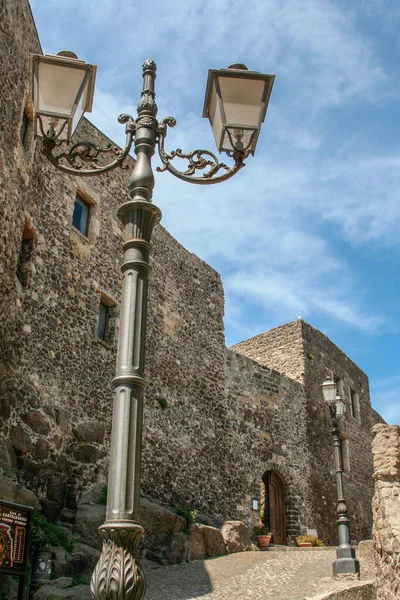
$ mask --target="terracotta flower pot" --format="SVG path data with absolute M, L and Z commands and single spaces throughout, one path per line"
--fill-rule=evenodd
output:
M 257 545 L 261 548 L 266 548 L 269 546 L 271 539 L 271 535 L 257 535 Z
M 303 542 L 302 543 L 298 543 L 296 544 L 300 547 L 312 547 L 312 543 L 308 542 Z

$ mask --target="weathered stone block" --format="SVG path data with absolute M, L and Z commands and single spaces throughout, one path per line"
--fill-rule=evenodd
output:
M 69 523 L 73 524 L 75 521 L 76 514 L 76 510 L 71 509 L 67 508 L 65 508 L 61 511 L 60 516 L 60 522 L 65 523 Z
M 17 452 L 24 454 L 32 450 L 33 446 L 30 436 L 26 430 L 20 425 L 16 425 L 18 426 L 13 427 L 11 433 L 10 440 L 13 447 Z
M 32 491 L 25 488 L 21 488 L 17 487 L 15 491 L 14 501 L 17 503 L 30 506 L 33 506 L 34 509 L 39 510 L 40 508 L 40 503 L 38 498 L 36 494 Z
M 5 500 L 12 502 L 14 501 L 16 486 L 16 482 L 12 480 L 4 475 L 0 473 L 0 497 Z
M 206 550 L 207 557 L 213 557 L 220 556 L 226 554 L 226 549 L 223 537 L 221 532 L 219 529 L 205 525 L 200 525 L 202 532 Z
M 76 600 L 92 600 L 90 592 L 89 585 L 81 585 L 70 587 L 73 581 L 72 578 L 65 577 L 60 579 L 64 580 L 61 586 L 59 583 L 59 579 L 54 580 L 39 588 L 39 589 L 33 596 L 33 600 Z
M 73 576 L 89 580 L 97 563 L 100 553 L 100 551 L 86 544 L 80 543 L 73 544 L 71 559 Z
M 206 547 L 203 535 L 201 526 L 198 524 L 194 524 L 190 526 L 189 539 L 189 561 L 198 560 L 203 560 L 206 556 Z
M 180 532 L 173 531 L 168 537 L 166 545 L 166 550 L 165 554 L 167 559 L 169 563 L 175 564 L 183 562 L 188 559 L 189 547 L 189 538 L 187 534 Z
M 46 498 L 41 498 L 40 502 L 42 509 L 42 511 L 47 520 L 54 523 L 58 520 L 62 507 L 60 503 L 53 501 L 49 500 Z
M 80 498 L 80 504 L 99 504 L 102 496 L 104 488 L 106 484 L 104 483 L 96 483 L 85 490 L 82 494 Z
M 103 524 L 105 520 L 106 511 L 106 507 L 102 505 L 96 505 L 80 504 L 77 509 L 74 532 L 76 537 L 83 543 L 85 543 L 96 549 L 101 550 L 101 541 L 98 532 L 99 526 Z
M 12 462 L 10 454 L 8 450 L 6 441 L 2 437 L 0 440 L 0 468 L 8 470 L 12 467 Z
M 32 410 L 21 414 L 22 420 L 35 432 L 43 435 L 47 435 L 50 431 L 50 425 L 47 418 L 41 411 L 37 410 Z
M 86 463 L 95 463 L 98 459 L 100 454 L 99 449 L 95 446 L 87 444 L 76 447 L 73 453 L 74 458 L 79 462 Z
M 42 437 L 38 439 L 38 440 L 35 447 L 35 456 L 37 460 L 47 460 L 49 456 L 50 445 L 48 440 L 46 438 Z
M 104 426 L 102 423 L 95 421 L 86 421 L 78 424 L 73 430 L 74 435 L 78 441 L 93 443 L 97 443 L 102 444 L 104 436 Z
M 233 553 L 252 550 L 252 544 L 249 532 L 247 527 L 242 521 L 226 521 L 221 529 L 221 532 L 224 542 L 229 553 Z
M 65 498 L 66 494 L 66 488 L 67 486 L 64 477 L 56 476 L 49 479 L 47 483 L 47 499 L 55 501 L 62 505 L 64 505 Z
M 360 562 L 360 580 L 375 579 L 376 573 L 375 561 L 374 552 L 374 544 L 373 540 L 365 540 L 358 543 L 358 558 Z
M 57 408 L 56 415 L 56 420 L 57 424 L 63 433 L 69 433 L 71 427 L 70 418 L 70 413 L 66 410 L 62 408 Z
M 3 396 L 0 396 L 0 417 L 5 421 L 10 418 L 11 412 L 10 402 L 9 399 Z
M 161 547 L 165 545 L 167 537 L 174 529 L 177 522 L 181 518 L 166 508 L 157 503 L 151 501 L 146 498 L 141 498 L 140 503 L 140 521 L 145 530 L 144 546 L 151 549 Z M 186 521 L 183 519 L 186 526 Z

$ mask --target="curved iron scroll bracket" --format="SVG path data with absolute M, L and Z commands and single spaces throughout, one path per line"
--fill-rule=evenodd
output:
M 158 149 L 160 158 L 163 164 L 163 167 L 157 167 L 158 172 L 168 171 L 179 179 L 192 183 L 206 185 L 222 182 L 227 180 L 237 173 L 245 165 L 244 161 L 245 153 L 239 150 L 232 154 L 236 164 L 231 167 L 219 162 L 217 157 L 210 151 L 201 149 L 185 153 L 179 148 L 167 154 L 164 148 L 164 141 L 167 134 L 167 128 L 176 126 L 176 119 L 172 117 L 166 117 L 160 121 L 158 128 Z M 176 169 L 170 162 L 175 158 L 181 158 L 189 160 L 188 168 L 183 172 Z M 200 178 L 193 176 L 197 170 L 203 170 L 207 169 Z M 217 175 L 223 169 L 224 173 Z
M 121 114 L 118 118 L 119 123 L 126 124 L 126 141 L 125 148 L 122 150 L 117 146 L 110 144 L 105 147 L 101 147 L 89 141 L 81 141 L 77 142 L 64 152 L 53 154 L 53 150 L 67 143 L 67 141 L 58 139 L 64 128 L 63 126 L 57 134 L 52 131 L 53 135 L 49 135 L 43 131 L 43 125 L 39 116 L 38 118 L 43 140 L 44 152 L 48 160 L 59 170 L 69 174 L 83 176 L 91 176 L 110 171 L 118 166 L 124 169 L 128 168 L 123 163 L 130 151 L 133 142 L 135 131 L 135 121 L 129 114 Z M 99 155 L 109 153 L 116 155 L 116 159 L 107 165 L 97 165 Z M 84 168 L 87 164 L 89 169 Z

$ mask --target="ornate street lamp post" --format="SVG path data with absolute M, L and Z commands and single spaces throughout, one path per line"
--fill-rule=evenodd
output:
M 133 143 L 137 158 L 128 185 L 130 199 L 119 208 L 118 215 L 123 224 L 124 238 L 122 272 L 123 277 L 116 373 L 113 380 L 114 398 L 106 520 L 99 530 L 104 545 L 91 581 L 91 593 L 95 600 L 142 600 L 145 594 L 145 582 L 138 560 L 138 547 L 143 531 L 139 521 L 141 454 L 143 399 L 146 382 L 144 377 L 146 309 L 151 235 L 154 227 L 161 220 L 161 212 L 152 202 L 154 182 L 151 160 L 157 144 L 162 165 L 157 171 L 168 171 L 184 181 L 205 185 L 227 180 L 245 166 L 244 159 L 254 153 L 261 125 L 264 120 L 275 76 L 248 71 L 244 65 L 236 64 L 226 69 L 209 71 L 203 115 L 210 120 L 219 151 L 224 151 L 234 162 L 232 168 L 221 162 L 208 150 L 197 150 L 184 154 L 181 149 L 167 153 L 164 146 L 168 126 L 173 128 L 177 122 L 171 116 L 157 122 L 157 106 L 155 100 L 156 65 L 150 59 L 143 64 L 143 90 L 137 109 L 137 119 L 123 113 L 117 120 L 126 125 L 126 144 L 123 150 L 113 147 L 101 148 L 89 141 L 78 141 L 62 152 L 62 147 L 70 142 L 73 131 L 84 112 L 91 109 L 96 68 L 81 61 L 72 52 L 64 51 L 56 56 L 31 55 L 31 96 L 34 104 L 35 134 L 42 137 L 44 151 L 48 159 L 57 169 L 73 175 L 90 176 L 122 167 Z M 174 158 L 188 159 L 188 166 L 181 172 L 170 163 Z M 103 152 L 114 155 L 110 164 L 102 165 L 98 160 Z M 195 176 L 196 171 L 203 171 L 202 176 Z
M 345 503 L 343 481 L 343 472 L 339 420 L 344 411 L 344 404 L 337 391 L 335 382 L 331 377 L 327 377 L 321 386 L 324 399 L 330 410 L 333 422 L 333 430 L 332 428 L 336 472 L 337 494 L 337 525 L 338 529 L 339 545 L 336 552 L 337 557 L 333 564 L 333 575 L 348 574 L 356 574 L 360 572 L 359 562 L 356 558 L 355 550 L 350 543 L 349 519 L 347 507 Z

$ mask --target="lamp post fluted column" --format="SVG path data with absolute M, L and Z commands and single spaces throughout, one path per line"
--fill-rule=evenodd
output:
M 348 511 L 345 501 L 343 483 L 343 472 L 339 420 L 336 411 L 336 406 L 332 405 L 330 408 L 333 421 L 333 427 L 332 431 L 333 439 L 335 461 L 337 494 L 337 524 L 339 541 L 339 545 L 336 552 L 337 557 L 333 564 L 333 575 L 348 574 L 358 574 L 360 569 L 359 562 L 356 558 L 355 550 L 350 543 L 350 533 Z
M 151 203 L 154 180 L 151 164 L 156 142 L 157 108 L 154 97 L 155 63 L 147 60 L 143 66 L 143 92 L 138 107 L 138 117 L 135 123 L 135 150 L 137 160 L 129 182 L 130 201 L 120 207 L 118 214 L 123 224 L 124 238 L 124 251 L 121 269 L 123 276 L 121 303 L 120 330 L 118 345 L 116 375 L 113 381 L 114 399 L 106 520 L 99 530 L 103 543 L 103 548 L 91 580 L 91 594 L 95 600 L 142 600 L 145 594 L 145 580 L 138 561 L 138 546 L 144 530 L 139 523 L 141 451 L 144 391 L 146 386 L 144 375 L 146 319 L 150 245 L 150 239 L 154 226 L 161 220 L 161 211 Z
M 143 530 L 139 523 L 141 448 L 144 390 L 145 336 L 150 247 L 153 228 L 161 220 L 161 211 L 151 203 L 154 183 L 151 161 L 156 145 L 162 165 L 156 170 L 165 171 L 188 183 L 207 185 L 223 182 L 231 178 L 245 166 L 244 159 L 254 154 L 262 123 L 265 116 L 275 76 L 248 70 L 242 63 L 235 63 L 226 69 L 209 70 L 203 113 L 210 121 L 218 149 L 233 160 L 232 167 L 220 161 L 212 151 L 201 149 L 185 152 L 179 148 L 169 152 L 164 148 L 168 129 L 176 125 L 176 120 L 170 116 L 158 121 L 154 87 L 157 67 L 150 59 L 143 64 L 143 90 L 138 106 L 136 119 L 127 114 L 119 115 L 118 122 L 126 124 L 126 142 L 124 150 L 110 144 L 102 147 L 89 140 L 71 141 L 72 134 L 84 111 L 91 111 L 96 67 L 79 60 L 71 51 L 63 51 L 56 56 L 31 55 L 31 79 L 30 92 L 34 109 L 34 134 L 43 138 L 43 152 L 54 168 L 64 173 L 86 177 L 94 176 L 119 168 L 126 168 L 125 162 L 133 143 L 137 157 L 128 186 L 130 200 L 120 207 L 118 213 L 123 225 L 124 239 L 122 270 L 123 280 L 116 374 L 113 380 L 114 399 L 106 521 L 99 529 L 103 547 L 91 581 L 91 595 L 96 600 L 142 600 L 145 593 L 145 581 L 138 562 L 138 549 Z M 172 164 L 176 160 L 188 161 L 183 170 Z M 111 162 L 106 163 L 104 155 L 111 156 Z M 65 101 L 66 91 L 70 102 Z

